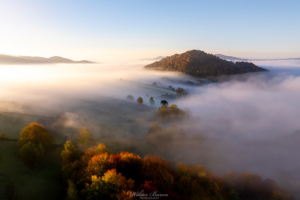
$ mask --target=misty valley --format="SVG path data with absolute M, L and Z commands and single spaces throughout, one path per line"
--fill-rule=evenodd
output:
M 211 77 L 195 77 L 176 71 L 164 71 L 148 70 L 143 67 L 152 61 L 146 60 L 139 61 L 118 63 L 68 64 L 1 65 L 0 84 L 0 199 L 82 199 L 139 199 L 141 190 L 146 194 L 157 190 L 159 194 L 166 194 L 168 199 L 292 199 L 300 196 L 300 161 L 298 157 L 300 137 L 299 115 L 300 90 L 300 62 L 296 60 L 253 61 L 254 64 L 269 71 Z M 44 134 L 37 135 L 39 131 Z

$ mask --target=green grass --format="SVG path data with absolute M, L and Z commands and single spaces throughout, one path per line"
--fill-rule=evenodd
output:
M 0 133 L 5 133 L 6 137 L 10 138 L 17 139 L 20 137 L 20 133 L 23 128 L 33 122 L 36 122 L 38 118 L 37 116 L 20 114 L 14 113 L 0 113 Z
M 63 148 L 64 147 L 56 147 L 52 149 L 46 154 L 44 159 L 38 167 L 34 169 L 27 167 L 22 161 L 19 156 L 19 148 L 16 141 L 0 141 L 0 199 L 6 199 L 5 194 L 5 187 L 8 182 L 11 182 L 15 185 L 19 200 L 40 200 L 64 199 L 65 195 L 65 187 L 62 180 L 61 169 L 61 162 L 62 162 L 60 154 Z M 0 113 L 0 133 L 5 132 L 6 137 L 18 139 L 23 128 L 33 122 L 35 122 L 40 118 L 37 116 L 20 114 L 4 113 Z M 61 142 L 63 137 L 63 133 L 60 133 L 55 135 L 56 142 Z
M 15 184 L 19 199 L 25 200 L 52 199 L 63 199 L 65 192 L 64 186 L 62 182 L 61 175 L 61 160 L 60 153 L 63 147 L 58 147 L 52 150 L 46 157 L 38 168 L 32 169 L 24 165 L 19 157 L 18 153 L 19 149 L 16 142 L 6 141 L 0 141 L 0 199 L 5 199 L 5 185 L 9 180 Z
M 70 132 L 70 139 L 76 144 L 76 136 L 80 127 L 87 127 L 93 133 L 96 143 L 105 143 L 113 152 L 128 151 L 134 151 L 135 144 L 132 143 L 132 139 L 145 138 L 148 129 L 152 123 L 151 120 L 152 113 L 157 109 L 143 105 L 139 105 L 134 102 L 128 102 L 124 100 L 119 100 L 106 98 L 99 102 L 91 101 L 80 101 L 77 105 L 64 108 L 69 112 L 77 113 L 80 117 L 73 128 Z M 62 179 L 61 170 L 61 158 L 60 153 L 64 147 L 57 147 L 51 151 L 37 169 L 31 169 L 24 165 L 19 156 L 19 149 L 16 142 L 12 141 L 0 141 L 0 200 L 5 199 L 5 186 L 9 180 L 15 184 L 18 195 L 20 200 L 55 199 L 64 199 L 66 192 Z M 12 113 L 0 113 L 0 133 L 4 132 L 6 137 L 18 139 L 23 128 L 33 122 L 43 121 L 47 124 L 62 121 L 64 120 L 48 117 L 43 117 L 31 115 Z M 62 142 L 64 134 L 69 131 L 69 127 L 63 125 L 53 131 L 57 143 Z M 141 137 L 139 133 L 144 133 Z

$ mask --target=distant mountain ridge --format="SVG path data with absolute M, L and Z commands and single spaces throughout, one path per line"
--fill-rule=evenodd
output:
M 6 55 L 0 54 L 0 64 L 3 65 L 8 65 L 27 64 L 50 64 L 69 63 L 84 63 L 88 64 L 93 63 L 93 62 L 85 60 L 78 61 L 74 61 L 69 59 L 57 56 L 50 57 L 48 58 L 40 57 L 22 56 L 16 56 Z
M 222 59 L 227 60 L 233 60 L 231 61 L 235 60 L 246 61 L 249 59 L 237 58 L 239 57 L 228 56 L 221 54 L 216 54 L 214 55 Z
M 259 67 L 252 63 L 248 62 L 233 62 L 224 60 L 214 55 L 205 53 L 204 51 L 196 50 L 192 50 L 181 54 L 176 54 L 172 56 L 165 58 L 161 60 L 145 66 L 146 69 L 150 69 L 170 71 L 175 71 L 182 72 L 186 74 L 191 75 L 195 77 L 199 77 L 205 78 L 226 75 L 241 74 L 250 72 L 254 72 L 267 71 L 266 69 Z
M 230 56 L 225 55 L 221 54 L 216 54 L 214 55 L 220 58 L 225 60 L 238 61 L 270 61 L 275 60 L 273 61 L 280 60 L 300 60 L 300 56 L 299 58 L 290 58 L 274 59 L 249 59 L 241 58 Z
M 141 60 L 160 60 L 166 57 L 162 56 L 159 56 L 154 58 L 150 58 L 140 59 Z

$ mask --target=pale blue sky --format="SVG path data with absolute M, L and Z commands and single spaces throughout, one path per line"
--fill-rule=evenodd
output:
M 74 59 L 111 60 L 130 60 L 143 58 L 169 55 L 197 48 L 212 53 L 221 53 L 229 55 L 250 58 L 300 57 L 300 1 L 252 0 L 217 0 L 189 1 L 121 0 L 94 1 L 86 0 L 26 0 L 18 1 L 12 0 L 6 1 L 2 0 L 0 4 L 0 53 L 7 54 L 49 56 L 58 55 Z

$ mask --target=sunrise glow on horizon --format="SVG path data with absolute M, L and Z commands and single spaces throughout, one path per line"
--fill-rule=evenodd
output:
M 300 57 L 300 29 L 297 25 L 300 15 L 299 11 L 300 5 L 299 1 L 253 1 L 249 2 L 233 1 L 191 1 L 187 2 L 173 1 L 116 1 L 112 2 L 102 1 L 51 1 L 15 0 L 0 2 L 0 24 L 1 28 L 0 35 L 0 54 L 4 54 L 48 57 L 55 56 L 61 56 L 76 60 L 86 59 L 96 61 L 133 60 L 163 56 L 167 56 L 193 49 L 198 49 L 215 54 L 222 54 L 245 58 L 287 58 Z

